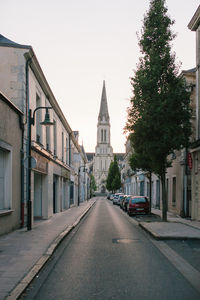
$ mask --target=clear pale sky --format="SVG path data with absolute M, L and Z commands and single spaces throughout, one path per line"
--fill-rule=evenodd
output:
M 72 129 L 80 131 L 80 144 L 83 144 L 87 152 L 94 152 L 96 144 L 97 124 L 103 81 L 106 80 L 106 87 L 111 126 L 111 142 L 114 152 L 124 152 L 125 137 L 122 132 L 126 121 L 126 110 L 129 105 L 129 99 L 132 94 L 130 80 L 140 55 L 136 32 L 140 32 L 143 22 L 143 17 L 149 6 L 149 0 L 25 0 L 0 0 L 0 7 L 1 15 L 0 22 L 1 34 L 18 43 L 32 46 L 50 86 Z M 173 44 L 173 49 L 176 53 L 177 61 L 183 62 L 180 70 L 185 70 L 195 67 L 195 33 L 190 31 L 187 27 L 199 4 L 199 0 L 166 0 L 170 17 L 176 21 L 172 30 L 178 34 Z

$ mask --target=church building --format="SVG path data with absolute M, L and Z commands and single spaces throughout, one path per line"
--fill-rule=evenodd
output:
M 104 80 L 103 85 L 100 108 L 98 117 L 97 132 L 97 145 L 96 145 L 94 158 L 93 165 L 93 175 L 94 175 L 97 187 L 97 192 L 104 193 L 106 190 L 106 179 L 108 174 L 108 170 L 111 162 L 113 159 L 113 151 L 112 147 L 110 143 L 110 119 L 108 111 L 107 97 L 106 92 L 105 82 Z
M 114 159 L 114 155 L 116 155 L 119 166 L 121 168 L 123 163 L 124 153 L 113 153 L 113 149 L 111 145 L 110 132 L 110 119 L 108 109 L 107 97 L 106 92 L 105 81 L 103 81 L 103 86 L 101 98 L 100 108 L 98 117 L 97 130 L 97 143 L 95 148 L 95 152 L 86 153 L 89 163 L 88 165 L 93 174 L 95 178 L 96 185 L 97 187 L 96 194 L 101 194 L 107 192 L 106 187 L 106 181 L 110 164 Z

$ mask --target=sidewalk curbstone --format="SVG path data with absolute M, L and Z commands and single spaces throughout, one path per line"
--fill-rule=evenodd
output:
M 162 222 L 157 222 L 151 223 L 139 222 L 139 226 L 154 238 L 157 240 L 189 240 L 187 239 L 194 240 L 200 240 L 200 233 L 199 229 L 192 227 L 187 224 L 185 224 L 178 222 L 166 222 L 168 223 Z

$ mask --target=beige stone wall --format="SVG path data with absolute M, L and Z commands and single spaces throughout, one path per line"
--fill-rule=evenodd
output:
M 16 48 L 10 47 L 0 47 L 0 91 L 23 112 L 25 111 L 25 94 L 26 96 L 25 87 L 25 83 L 26 79 L 25 74 L 25 64 L 24 53 L 28 51 L 27 49 Z
M 175 153 L 176 157 L 173 161 L 172 163 L 172 167 L 168 168 L 167 171 L 166 177 L 168 184 L 168 211 L 172 212 L 180 216 L 183 209 L 183 197 L 184 181 L 183 183 L 184 177 L 184 166 L 182 163 L 183 159 L 184 161 L 183 155 L 184 155 L 183 151 L 176 151 Z M 173 187 L 173 177 L 176 181 L 175 197 L 173 200 L 173 192 L 174 194 Z
M 0 99 L 0 146 L 2 150 L 8 152 L 11 160 L 11 172 L 9 182 L 10 184 L 9 189 L 11 199 L 10 200 L 10 207 L 8 211 L 8 214 L 4 215 L 4 211 L 0 209 L 0 235 L 8 232 L 20 227 L 21 198 L 21 176 L 20 154 L 22 138 L 22 134 L 19 121 L 19 116 L 13 109 Z M 10 149 L 6 149 L 7 146 Z
M 193 159 L 192 178 L 192 214 L 191 216 L 193 220 L 199 220 L 200 222 L 200 149 L 199 149 L 194 152 L 193 153 Z

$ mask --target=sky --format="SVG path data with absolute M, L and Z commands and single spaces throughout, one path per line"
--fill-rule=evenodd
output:
M 103 82 L 105 80 L 111 127 L 111 142 L 114 152 L 125 152 L 125 144 L 126 138 L 123 133 L 132 91 L 130 81 L 130 77 L 134 75 L 134 71 L 141 55 L 138 45 L 137 33 L 141 31 L 144 15 L 149 7 L 149 0 L 25 0 L 0 0 L 0 7 L 1 14 L 0 23 L 1 34 L 15 42 L 32 46 L 42 69 L 55 97 L 73 131 L 79 131 L 79 143 L 83 145 L 86 152 L 94 152 L 97 141 L 97 125 Z M 178 35 L 174 41 L 172 50 L 176 52 L 177 62 L 181 62 L 180 71 L 195 67 L 196 52 L 195 39 L 195 33 L 190 31 L 187 26 L 199 5 L 199 0 L 184 1 L 180 0 L 166 0 L 169 16 L 176 21 L 172 29 Z

